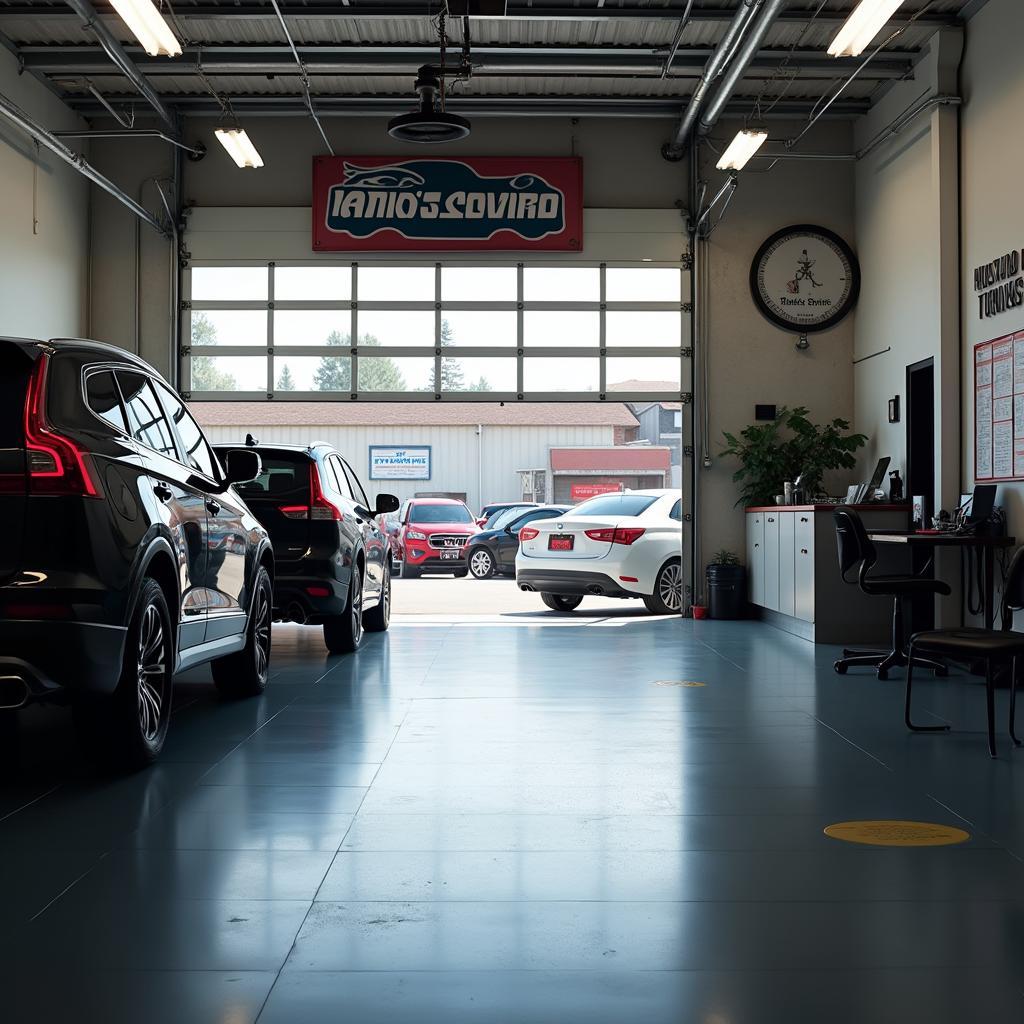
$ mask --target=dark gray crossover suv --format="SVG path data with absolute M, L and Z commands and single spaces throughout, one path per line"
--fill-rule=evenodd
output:
M 216 686 L 226 695 L 237 697 L 262 693 L 268 680 L 274 559 L 267 533 L 232 487 L 260 474 L 259 456 L 251 451 L 230 452 L 223 466 L 179 397 L 150 365 L 119 348 L 91 341 L 0 339 L 0 715 L 37 701 L 72 701 L 76 723 L 97 755 L 126 766 L 142 766 L 158 757 L 168 730 L 174 673 L 210 661 Z
M 372 505 L 351 465 L 329 444 L 303 446 L 259 443 L 249 436 L 245 446 L 260 453 L 262 469 L 257 477 L 237 488 L 271 537 L 277 569 L 273 601 L 275 619 L 322 626 L 326 645 L 333 655 L 357 651 L 366 632 L 386 632 L 391 619 L 391 539 L 375 519 L 398 509 L 400 501 L 392 494 L 380 493 Z M 227 456 L 232 446 L 216 445 L 216 450 Z

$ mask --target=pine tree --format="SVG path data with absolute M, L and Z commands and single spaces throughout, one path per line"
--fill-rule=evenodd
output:
M 359 391 L 386 392 L 398 392 L 407 390 L 407 384 L 398 366 L 391 358 L 375 356 L 371 357 L 362 356 L 359 364 L 358 385 Z M 359 340 L 360 347 L 379 347 L 379 341 L 374 335 L 362 335 Z
M 193 356 L 190 361 L 191 391 L 237 391 L 237 382 L 233 375 L 217 368 L 214 357 L 206 356 Z M 191 345 L 196 347 L 205 346 L 214 346 L 218 343 L 216 327 L 204 312 L 193 312 L 191 319 Z
M 467 390 L 464 386 L 464 375 L 459 360 L 452 357 L 443 357 L 441 371 L 441 390 L 447 392 L 454 392 Z M 444 318 L 441 323 L 440 344 L 442 348 L 452 346 L 455 342 L 454 334 L 448 321 Z M 431 369 L 429 386 L 430 390 L 436 391 L 436 376 L 435 369 Z M 475 390 L 471 386 L 468 390 Z
M 351 359 L 346 355 L 345 357 L 323 356 L 318 367 L 313 376 L 313 390 L 328 391 L 351 391 Z M 350 334 L 343 335 L 335 329 L 330 333 L 325 341 L 325 345 L 349 348 L 350 344 Z
M 295 391 L 295 383 L 289 367 L 287 363 L 278 378 L 276 383 L 275 390 L 280 391 Z

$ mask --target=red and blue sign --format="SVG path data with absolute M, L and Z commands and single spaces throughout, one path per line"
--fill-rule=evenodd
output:
M 313 248 L 317 251 L 578 251 L 582 249 L 582 161 L 578 158 L 522 158 L 500 157 L 460 158 L 315 157 L 313 172 Z

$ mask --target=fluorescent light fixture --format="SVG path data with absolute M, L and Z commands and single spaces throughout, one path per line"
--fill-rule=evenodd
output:
M 244 129 L 235 128 L 233 129 L 215 129 L 215 135 L 239 168 L 257 168 L 265 166 L 263 161 Z
M 900 6 L 902 0 L 861 0 L 858 6 L 854 9 L 836 35 L 828 49 L 828 53 L 834 57 L 849 56 L 857 56 L 863 52 Z
M 721 170 L 741 170 L 768 138 L 768 133 L 763 129 L 743 129 L 738 132 L 718 161 L 716 167 Z
M 182 46 L 163 17 L 151 0 L 111 0 L 112 6 L 150 56 L 166 55 L 174 57 L 182 55 Z

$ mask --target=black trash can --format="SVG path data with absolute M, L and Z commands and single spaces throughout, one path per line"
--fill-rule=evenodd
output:
M 706 567 L 707 589 L 709 597 L 709 614 L 711 619 L 738 619 L 743 617 L 746 601 L 746 573 L 744 565 L 711 564 Z

